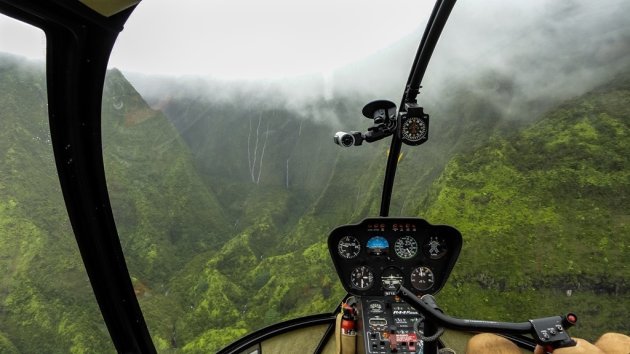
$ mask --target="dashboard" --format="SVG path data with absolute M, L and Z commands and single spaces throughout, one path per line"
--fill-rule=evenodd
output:
M 431 225 L 425 220 L 417 218 L 391 218 L 367 218 L 358 224 L 341 226 L 332 231 L 328 239 L 328 249 L 343 286 L 348 293 L 359 296 L 374 296 L 393 295 L 400 284 L 415 291 L 420 295 L 437 293 L 444 285 L 459 255 L 462 245 L 462 236 L 455 228 L 444 225 Z

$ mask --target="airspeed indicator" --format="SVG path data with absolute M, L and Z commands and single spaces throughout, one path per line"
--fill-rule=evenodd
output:
M 418 245 L 415 239 L 411 236 L 404 236 L 396 240 L 394 247 L 396 255 L 403 259 L 409 259 L 413 258 L 416 254 L 418 250 Z

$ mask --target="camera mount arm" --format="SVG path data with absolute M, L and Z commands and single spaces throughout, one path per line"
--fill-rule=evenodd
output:
M 449 316 L 437 309 L 437 305 L 435 299 L 432 295 L 425 295 L 421 298 L 416 297 L 412 292 L 401 285 L 396 293 L 411 306 L 424 315 L 436 325 L 451 329 L 458 330 L 476 332 L 484 332 L 504 334 L 531 334 L 536 343 L 544 347 L 549 354 L 555 349 L 563 347 L 575 346 L 576 342 L 567 334 L 566 329 L 576 324 L 577 320 L 577 316 L 571 313 L 561 316 L 555 316 L 530 320 L 527 322 L 516 323 L 460 319 Z
M 368 103 L 362 110 L 363 115 L 368 119 L 374 120 L 374 125 L 370 127 L 363 133 L 358 131 L 344 132 L 337 132 L 334 137 L 334 142 L 339 145 L 344 147 L 359 146 L 365 141 L 369 143 L 377 141 L 396 133 L 397 121 L 396 106 L 393 102 L 385 100 L 379 100 Z

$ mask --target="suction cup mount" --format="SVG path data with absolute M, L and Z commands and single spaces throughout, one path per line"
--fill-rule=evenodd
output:
M 397 124 L 397 107 L 393 102 L 385 100 L 377 100 L 369 103 L 362 108 L 362 113 L 366 118 L 374 120 L 374 125 L 368 128 L 366 132 L 354 131 L 348 132 L 337 132 L 334 137 L 334 142 L 339 145 L 344 147 L 357 146 L 361 145 L 365 141 L 369 143 L 382 139 L 395 133 Z
M 369 103 L 362 108 L 362 113 L 366 118 L 374 120 L 375 124 L 379 124 L 384 123 L 390 120 L 395 119 L 396 115 L 396 104 L 390 101 L 386 100 L 377 100 Z

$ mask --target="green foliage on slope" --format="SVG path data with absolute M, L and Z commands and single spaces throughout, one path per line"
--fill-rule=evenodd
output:
M 448 287 L 444 290 L 445 308 L 462 316 L 499 318 L 504 320 L 563 311 L 574 311 L 582 315 L 582 324 L 576 332 L 592 338 L 605 330 L 627 331 L 627 326 L 620 318 L 622 310 L 630 305 L 628 298 L 630 271 L 626 261 L 629 249 L 630 171 L 630 141 L 628 125 L 630 114 L 630 79 L 622 77 L 610 84 L 554 109 L 536 123 L 519 133 L 503 137 L 497 136 L 480 149 L 458 156 L 452 160 L 425 202 L 423 215 L 433 222 L 456 225 L 464 235 L 465 245 Z
M 69 223 L 56 176 L 47 121 L 45 75 L 40 65 L 25 63 L 16 58 L 4 57 L 0 60 L 0 149 L 4 152 L 0 161 L 0 297 L 0 329 L 20 352 L 113 352 L 112 344 L 93 296 Z M 222 211 L 211 192 L 206 191 L 192 163 L 192 157 L 173 127 L 159 112 L 151 110 L 118 71 L 112 71 L 106 80 L 103 111 L 104 157 L 116 221 L 136 292 L 146 309 L 145 315 L 150 323 L 155 324 L 156 337 L 169 346 L 173 329 L 166 318 L 177 319 L 180 302 L 168 296 L 168 282 L 190 259 L 190 254 L 212 250 L 229 238 Z
M 332 227 L 378 213 L 387 144 L 374 144 L 355 149 L 339 149 L 329 138 L 334 128 L 314 119 L 323 112 L 340 117 L 356 117 L 364 100 L 344 98 L 313 103 L 299 118 L 294 110 L 281 106 L 262 106 L 257 102 L 214 102 L 186 97 L 173 98 L 158 111 L 150 108 L 117 70 L 108 74 L 103 101 L 104 160 L 115 218 L 135 289 L 156 345 L 161 351 L 212 352 L 245 333 L 287 318 L 332 310 L 344 294 L 329 258 L 325 240 Z M 591 337 L 605 329 L 628 330 L 622 321 L 627 302 L 629 271 L 622 255 L 628 254 L 628 129 L 629 81 L 622 79 L 562 105 L 518 133 L 483 95 L 463 89 L 433 113 L 432 140 L 417 150 L 405 149 L 401 158 L 391 215 L 415 215 L 457 227 L 464 234 L 465 246 L 450 282 L 438 297 L 444 308 L 459 316 L 513 320 L 573 309 L 585 323 L 576 333 Z M 42 70 L 0 60 L 0 147 L 3 152 L 0 171 L 0 266 L 10 272 L 0 272 L 0 351 L 41 352 L 43 346 L 53 352 L 101 352 L 113 350 L 97 309 L 70 230 L 54 171 L 45 115 L 45 83 Z M 341 122 L 343 128 L 356 125 L 355 119 Z
M 93 297 L 68 220 L 55 171 L 46 114 L 46 83 L 42 66 L 3 56 L 0 61 L 0 172 L 0 351 L 35 353 L 43 353 L 63 351 L 77 353 L 114 351 Z
M 104 93 L 103 110 L 103 125 L 104 157 L 109 190 L 122 244 L 132 271 L 144 281 L 161 283 L 167 281 L 175 270 L 179 270 L 191 254 L 209 249 L 227 238 L 227 229 L 222 210 L 211 192 L 205 188 L 194 168 L 191 155 L 174 128 L 160 112 L 150 109 L 138 94 L 117 70 L 111 70 L 108 75 Z

